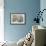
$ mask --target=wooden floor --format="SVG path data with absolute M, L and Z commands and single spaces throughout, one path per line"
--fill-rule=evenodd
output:
M 45 44 L 44 46 L 46 46 Z

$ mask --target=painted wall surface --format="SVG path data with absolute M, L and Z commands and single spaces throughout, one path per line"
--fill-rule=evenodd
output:
M 4 32 L 5 36 L 5 40 L 10 41 L 17 41 L 21 38 L 22 38 L 30 31 L 31 31 L 33 23 L 34 25 L 35 23 L 33 21 L 34 17 L 38 16 L 35 14 L 38 10 L 39 12 L 40 6 L 40 1 L 38 0 L 5 0 L 4 3 L 5 1 L 4 6 L 5 4 L 4 9 L 5 7 L 4 12 L 4 29 L 5 27 Z M 26 24 L 24 25 L 11 25 L 10 22 L 10 13 L 26 13 Z
M 4 0 L 0 0 L 0 42 L 3 42 L 4 40 Z
M 46 9 L 46 4 L 46 0 L 41 0 L 40 3 L 40 7 L 41 11 L 44 9 Z M 40 25 L 46 26 L 46 10 L 42 13 L 44 14 L 42 15 L 44 20 L 43 19 L 43 23 L 41 20 Z

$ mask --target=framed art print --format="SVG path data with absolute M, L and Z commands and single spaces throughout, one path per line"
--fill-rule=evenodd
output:
M 10 23 L 13 24 L 25 24 L 25 13 L 11 13 L 10 20 L 11 20 Z

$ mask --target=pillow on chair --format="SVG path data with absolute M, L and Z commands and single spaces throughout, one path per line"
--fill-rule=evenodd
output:
M 23 46 L 25 38 L 26 37 L 22 38 L 17 42 L 17 46 Z

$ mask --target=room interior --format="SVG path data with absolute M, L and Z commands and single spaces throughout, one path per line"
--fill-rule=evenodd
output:
M 0 0 L 0 46 L 46 46 L 46 16 L 45 15 L 46 15 L 46 6 L 45 5 L 46 5 L 46 0 Z M 41 13 L 44 13 L 40 16 Z M 34 18 L 36 19 L 34 22 Z M 45 10 L 44 12 L 41 11 Z M 37 16 L 38 16 L 38 19 L 37 19 Z M 28 39 L 30 37 L 31 39 Z M 39 22 L 36 22 L 39 21 Z M 26 39 L 26 38 L 28 38 Z M 24 42 L 22 43 L 22 42 Z M 40 13 L 39 12 L 40 12 Z M 39 13 L 39 14 L 38 13 Z M 30 32 L 30 33 L 29 33 Z M 28 36 L 28 37 L 27 37 Z M 28 41 L 29 40 L 29 41 Z M 30 40 L 31 40 L 31 41 Z M 30 41 L 30 42 L 29 41 Z M 26 43 L 27 42 L 27 43 Z M 30 43 L 30 44 L 29 44 Z

